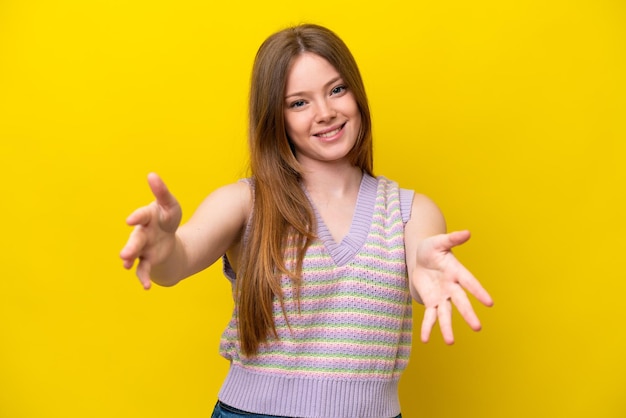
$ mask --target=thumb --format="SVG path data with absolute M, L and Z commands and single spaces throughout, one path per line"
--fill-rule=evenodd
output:
M 172 195 L 163 181 L 158 174 L 154 173 L 149 173 L 147 178 L 150 188 L 152 192 L 155 197 L 157 204 L 165 209 L 169 209 L 173 207 L 178 205 L 176 198 Z
M 445 234 L 440 235 L 435 237 L 435 241 L 433 243 L 434 247 L 440 250 L 448 251 L 452 249 L 453 247 L 458 246 L 466 242 L 470 239 L 471 233 L 467 230 L 463 230 L 461 231 L 455 231 Z
M 462 244 L 466 242 L 470 239 L 471 236 L 470 231 L 466 230 L 461 230 L 463 231 L 454 231 L 447 234 L 452 245 L 453 246 L 457 246 Z

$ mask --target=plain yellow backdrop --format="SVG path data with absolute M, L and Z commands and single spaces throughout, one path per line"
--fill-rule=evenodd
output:
M 0 286 L 0 418 L 169 417 L 208 417 L 228 365 L 216 351 L 232 305 L 228 285 L 218 264 L 173 288 L 143 291 L 132 273 L 122 269 L 118 254 L 130 231 L 123 221 L 133 209 L 151 201 L 145 178 L 149 171 L 159 172 L 182 203 L 186 218 L 212 189 L 246 175 L 246 95 L 252 61 L 260 42 L 271 33 L 293 23 L 315 22 L 332 28 L 347 42 L 359 62 L 371 103 L 375 138 L 375 171 L 432 197 L 446 213 L 450 229 L 470 228 L 474 238 L 456 253 L 492 293 L 497 305 L 492 309 L 476 306 L 485 328 L 475 335 L 455 316 L 457 344 L 447 348 L 437 332 L 430 344 L 415 343 L 411 363 L 400 384 L 404 417 L 626 417 L 626 315 L 623 309 L 626 281 L 624 262 L 626 157 L 626 5 L 620 0 L 437 1 L 335 2 L 250 1 L 224 2 L 189 0 L 167 1 L 3 0 L 0 4 L 0 186 L 2 280 Z

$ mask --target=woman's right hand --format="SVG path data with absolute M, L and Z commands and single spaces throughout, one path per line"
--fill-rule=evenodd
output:
M 131 269 L 137 260 L 136 274 L 143 286 L 147 291 L 151 286 L 150 274 L 152 267 L 165 261 L 173 253 L 176 242 L 176 232 L 182 219 L 182 211 L 178 202 L 158 175 L 152 172 L 148 176 L 148 182 L 155 199 L 152 203 L 136 210 L 126 219 L 127 224 L 134 227 L 126 244 L 120 254 L 124 268 Z

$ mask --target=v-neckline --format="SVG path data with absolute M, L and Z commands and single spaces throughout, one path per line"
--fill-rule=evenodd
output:
M 371 226 L 373 217 L 376 198 L 377 180 L 368 174 L 364 173 L 360 184 L 356 203 L 350 227 L 347 233 L 340 242 L 336 242 L 327 226 L 324 222 L 311 197 L 305 188 L 305 192 L 312 206 L 316 218 L 318 239 L 322 242 L 337 266 L 341 266 L 351 261 L 365 242 Z

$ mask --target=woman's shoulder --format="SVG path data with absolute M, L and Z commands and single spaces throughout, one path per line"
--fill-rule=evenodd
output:
M 410 221 L 407 226 L 415 228 L 427 236 L 432 234 L 445 232 L 445 220 L 442 212 L 436 203 L 432 199 L 425 195 L 420 193 L 415 193 L 412 200 Z
M 241 207 L 245 213 L 249 213 L 253 205 L 253 196 L 254 184 L 252 180 L 248 178 L 246 178 L 235 182 L 227 184 L 218 188 L 211 194 L 226 203 L 227 202 L 233 205 Z
M 244 225 L 248 219 L 252 210 L 253 202 L 253 195 L 251 186 L 247 182 L 238 181 L 221 186 L 211 192 L 204 200 L 197 209 L 190 221 L 203 223 L 210 219 L 218 220 L 230 224 L 237 224 Z

